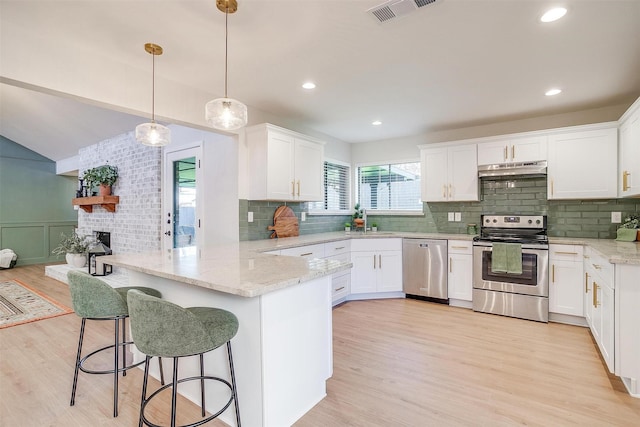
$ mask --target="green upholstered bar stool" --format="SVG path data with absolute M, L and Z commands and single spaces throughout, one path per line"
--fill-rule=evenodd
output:
M 139 426 L 160 427 L 148 420 L 145 415 L 145 407 L 155 396 L 168 387 L 172 388 L 171 427 L 176 425 L 177 384 L 189 381 L 200 381 L 202 418 L 201 420 L 183 427 L 193 427 L 206 423 L 222 414 L 234 402 L 237 427 L 241 426 L 231 346 L 230 340 L 236 335 L 238 328 L 238 321 L 235 315 L 225 310 L 207 307 L 196 307 L 186 308 L 132 289 L 128 294 L 128 300 L 132 338 L 137 348 L 146 355 L 144 379 L 142 391 Z M 163 386 L 147 397 L 147 384 L 150 359 L 153 356 L 173 358 L 173 377 L 171 383 Z M 204 353 L 214 350 L 226 343 L 231 383 L 223 378 L 204 375 Z M 226 385 L 231 390 L 229 399 L 221 408 L 206 418 L 204 380 L 217 381 Z M 200 375 L 178 379 L 178 358 L 199 355 Z
M 134 343 L 126 340 L 126 319 L 129 315 L 127 303 L 127 291 L 135 289 L 150 295 L 160 296 L 160 292 L 152 288 L 140 287 L 126 287 L 114 288 L 103 281 L 86 273 L 78 271 L 71 271 L 67 274 L 71 295 L 73 308 L 76 314 L 82 319 L 76 360 L 70 406 L 74 406 L 79 370 L 91 374 L 113 374 L 114 378 L 113 395 L 113 416 L 118 417 L 118 379 L 120 372 L 124 377 L 127 370 L 140 365 L 143 361 L 127 366 L 125 356 L 126 346 Z M 96 350 L 83 357 L 81 357 L 86 320 L 114 320 L 114 344 Z M 86 368 L 83 364 L 91 357 L 108 349 L 113 349 L 114 355 L 113 369 L 105 370 L 97 370 Z M 162 384 L 164 384 L 161 360 L 160 367 Z M 122 348 L 122 358 L 118 357 Z

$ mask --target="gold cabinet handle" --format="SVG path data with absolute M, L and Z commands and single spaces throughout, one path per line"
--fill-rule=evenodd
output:
M 449 261 L 449 271 L 451 274 L 452 270 L 452 259 L 450 256 Z
M 593 285 L 593 304 L 594 308 L 597 308 L 598 304 L 597 297 L 597 290 L 598 286 L 596 282 L 594 280 Z
M 452 196 L 452 186 L 450 183 L 448 187 L 449 189 L 449 198 L 453 197 Z
M 470 247 L 466 246 L 451 246 L 451 249 L 467 249 Z
M 443 197 L 445 200 L 447 196 L 446 191 L 447 191 L 446 188 L 447 188 L 446 185 L 443 185 Z
M 588 255 L 583 255 L 584 260 L 585 259 L 589 259 L 591 257 Z
M 601 269 L 601 265 L 593 264 L 592 265 L 595 269 L 599 270 Z
M 508 146 L 505 145 L 504 150 L 504 160 L 506 161 L 508 158 Z
M 382 254 L 378 255 L 379 259 L 378 264 L 380 270 L 382 268 L 381 255 Z
M 334 250 L 340 250 L 346 248 L 343 246 L 341 247 L 335 247 Z
M 310 253 L 306 253 L 300 254 L 301 257 L 308 256 L 313 254 L 313 252 L 308 252 Z
M 552 283 L 555 283 L 555 264 L 552 264 Z
M 292 196 L 295 196 L 295 182 L 293 181 L 291 181 L 292 187 Z
M 573 255 L 577 255 L 579 253 L 573 252 L 568 252 L 560 251 L 556 251 L 555 254 Z
M 300 190 L 301 186 L 300 181 L 299 179 L 297 182 L 297 196 L 300 197 Z
M 588 293 L 589 288 L 588 287 L 589 274 L 586 271 L 585 274 L 585 293 Z
M 334 288 L 334 292 L 337 292 L 346 288 L 343 286 L 335 289 Z
M 624 171 L 623 174 L 623 191 L 627 191 L 629 189 L 628 180 L 628 176 L 631 174 L 627 171 Z
M 373 255 L 373 268 L 376 269 L 376 255 Z
M 512 160 L 515 160 L 515 145 L 512 145 L 511 149 L 512 153 L 511 156 Z
M 551 190 L 551 194 L 553 197 L 554 193 L 554 182 L 552 178 L 550 182 Z

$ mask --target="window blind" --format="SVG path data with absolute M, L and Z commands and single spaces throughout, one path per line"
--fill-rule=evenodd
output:
M 358 167 L 357 175 L 358 179 L 358 201 L 362 207 L 371 210 L 422 210 L 420 185 L 421 175 L 420 162 L 411 162 L 409 163 L 387 164 L 364 166 Z
M 349 186 L 350 166 L 324 161 L 324 200 L 321 202 L 313 202 L 309 203 L 309 211 L 330 211 L 349 210 Z

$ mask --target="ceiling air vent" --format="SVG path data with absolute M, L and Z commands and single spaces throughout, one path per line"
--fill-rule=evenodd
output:
M 371 15 L 380 23 L 388 22 L 400 16 L 406 15 L 419 9 L 420 8 L 435 2 L 437 0 L 390 0 L 366 11 Z

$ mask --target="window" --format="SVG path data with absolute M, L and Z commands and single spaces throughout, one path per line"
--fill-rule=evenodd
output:
M 324 201 L 320 202 L 309 202 L 309 211 L 335 211 L 350 210 L 349 190 L 350 184 L 350 169 L 349 165 L 333 161 L 324 161 Z
M 362 207 L 369 210 L 390 211 L 422 211 L 421 192 L 421 174 L 420 161 L 404 163 L 375 165 L 359 166 L 357 171 L 358 189 L 358 201 Z

